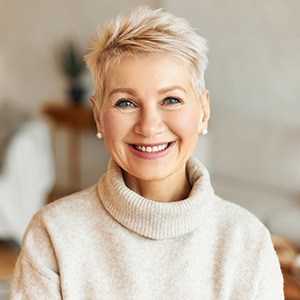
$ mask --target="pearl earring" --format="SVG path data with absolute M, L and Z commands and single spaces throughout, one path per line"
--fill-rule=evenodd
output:
M 98 139 L 101 139 L 102 138 L 102 134 L 99 132 L 98 131 L 96 135 Z
M 203 135 L 207 135 L 208 131 L 206 128 L 202 128 L 204 129 L 201 129 L 200 133 Z

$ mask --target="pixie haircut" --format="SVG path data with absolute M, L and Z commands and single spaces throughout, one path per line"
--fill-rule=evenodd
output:
M 178 61 L 183 62 L 191 73 L 191 83 L 197 97 L 201 96 L 205 90 L 204 73 L 208 64 L 207 53 L 208 50 L 206 40 L 198 35 L 196 33 L 184 19 L 176 17 L 169 13 L 165 12 L 161 9 L 151 9 L 147 7 L 139 7 L 126 14 L 122 14 L 109 21 L 99 28 L 97 37 L 92 42 L 91 50 L 85 57 L 86 63 L 92 74 L 94 85 L 94 95 L 98 104 L 101 105 L 105 94 L 105 81 L 109 71 L 120 63 L 123 58 L 131 56 L 147 54 L 159 54 L 166 55 Z

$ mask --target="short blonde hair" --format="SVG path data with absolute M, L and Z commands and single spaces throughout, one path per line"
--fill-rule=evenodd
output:
M 120 15 L 100 27 L 98 33 L 98 37 L 93 40 L 91 50 L 85 57 L 85 61 L 93 76 L 95 97 L 101 104 L 105 93 L 105 79 L 109 71 L 115 66 L 125 57 L 143 54 L 164 54 L 183 62 L 191 72 L 191 83 L 197 96 L 201 95 L 205 90 L 204 73 L 208 64 L 207 53 L 208 50 L 206 40 L 198 35 L 196 33 L 184 19 L 176 17 L 169 13 L 165 12 L 161 9 L 151 9 L 147 7 L 139 7 L 128 13 Z

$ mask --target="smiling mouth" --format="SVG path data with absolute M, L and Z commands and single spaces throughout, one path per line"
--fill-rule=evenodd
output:
M 169 147 L 172 143 L 172 142 L 168 143 L 165 143 L 160 145 L 152 146 L 136 145 L 132 145 L 135 149 L 141 152 L 154 153 L 162 151 Z

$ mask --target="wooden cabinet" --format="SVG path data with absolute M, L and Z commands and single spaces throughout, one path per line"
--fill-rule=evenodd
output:
M 96 126 L 93 117 L 93 113 L 91 108 L 83 105 L 73 105 L 66 101 L 52 102 L 46 103 L 42 108 L 42 114 L 48 118 L 54 125 L 53 129 L 53 139 L 55 139 L 56 131 L 63 128 L 67 129 L 68 135 L 67 148 L 68 156 L 68 193 L 77 191 L 81 188 L 80 177 L 80 135 L 85 131 L 93 131 L 96 135 Z

